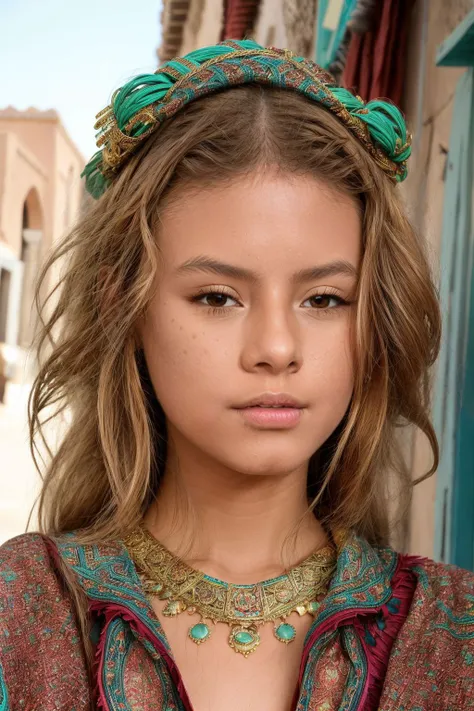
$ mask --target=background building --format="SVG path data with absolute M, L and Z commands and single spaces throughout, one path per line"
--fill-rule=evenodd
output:
M 71 225 L 77 215 L 83 191 L 79 176 L 85 161 L 63 127 L 56 112 L 31 109 L 21 112 L 11 107 L 0 111 L 0 340 L 11 348 L 6 350 L 22 364 L 22 349 L 29 348 L 35 333 L 36 324 L 32 318 L 33 289 L 39 266 L 50 248 Z M 21 368 L 13 367 L 10 372 L 14 380 L 21 380 L 23 374 Z
M 0 439 L 1 443 L 0 474 L 1 491 L 0 504 L 0 541 L 23 530 L 39 483 L 27 443 L 26 401 L 36 364 L 27 355 L 37 328 L 36 312 L 33 306 L 33 294 L 40 265 L 55 242 L 70 228 L 78 213 L 83 194 L 80 174 L 84 165 L 84 159 L 65 130 L 56 111 L 39 111 L 32 108 L 21 112 L 10 107 L 0 111 L 0 345 L 5 359 L 8 381 L 4 401 L 0 406 Z M 46 288 L 48 292 L 58 275 L 52 274 Z
M 437 475 L 415 486 L 412 508 L 400 530 L 398 545 L 407 550 L 474 569 L 474 285 L 474 235 L 472 213 L 474 198 L 474 0 L 170 0 L 165 0 L 163 15 L 163 42 L 157 53 L 160 61 L 224 39 L 251 37 L 261 44 L 285 47 L 312 58 L 332 72 L 337 79 L 367 100 L 378 97 L 389 98 L 402 107 L 414 139 L 408 179 L 401 186 L 411 218 L 419 233 L 428 239 L 433 269 L 440 288 L 444 320 L 443 347 L 435 375 L 433 414 L 443 456 Z M 407 463 L 415 480 L 431 467 L 428 444 L 419 432 L 406 432 L 404 449 Z

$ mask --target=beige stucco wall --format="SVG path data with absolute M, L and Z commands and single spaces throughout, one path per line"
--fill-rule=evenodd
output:
M 27 185 L 32 169 L 37 177 L 31 185 L 37 188 L 40 195 L 43 214 L 43 229 L 45 237 L 45 245 L 49 246 L 59 238 L 64 231 L 72 222 L 81 199 L 82 189 L 79 176 L 85 162 L 83 157 L 67 134 L 55 112 L 37 112 L 33 110 L 18 112 L 10 108 L 0 112 L 0 132 L 11 137 L 10 151 L 5 162 L 0 162 L 0 178 L 8 194 L 0 200 L 0 238 L 11 245 L 21 243 L 21 210 L 18 216 L 17 203 L 25 199 L 28 189 L 23 189 L 23 184 Z M 67 221 L 64 216 L 67 203 L 64 185 L 70 180 L 69 215 Z
M 46 205 L 48 193 L 48 176 L 46 170 L 33 152 L 19 138 L 13 131 L 7 132 L 0 119 L 0 239 L 7 244 L 19 258 L 21 252 L 23 204 L 30 190 L 36 190 L 41 206 Z M 43 215 L 43 220 L 48 216 Z

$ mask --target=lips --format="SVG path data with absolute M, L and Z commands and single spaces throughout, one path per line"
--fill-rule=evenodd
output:
M 237 409 L 256 408 L 276 409 L 281 408 L 293 408 L 300 409 L 306 407 L 306 405 L 294 397 L 286 393 L 275 393 L 267 392 L 248 400 L 237 406 Z
M 303 416 L 304 408 L 288 407 L 269 407 L 251 406 L 238 409 L 247 424 L 255 428 L 262 429 L 284 429 L 296 427 Z
M 263 407 L 267 409 L 268 410 L 276 410 L 276 409 L 284 407 L 285 408 L 290 408 L 295 406 L 293 405 L 249 405 L 249 407 Z

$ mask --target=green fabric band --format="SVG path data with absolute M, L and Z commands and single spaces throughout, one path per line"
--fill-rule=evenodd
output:
M 406 162 L 411 152 L 411 137 L 407 132 L 403 116 L 399 109 L 388 101 L 374 100 L 366 103 L 346 89 L 337 86 L 331 75 L 310 60 L 294 55 L 290 50 L 263 47 L 252 40 L 228 41 L 200 49 L 169 61 L 152 74 L 142 74 L 132 79 L 114 93 L 110 105 L 96 116 L 97 146 L 101 149 L 89 161 L 82 174 L 86 179 L 86 189 L 95 198 L 99 198 L 111 183 L 127 159 L 160 125 L 193 100 L 220 90 L 252 82 L 299 92 L 333 112 L 361 142 L 381 168 L 396 182 L 404 180 L 407 174 Z

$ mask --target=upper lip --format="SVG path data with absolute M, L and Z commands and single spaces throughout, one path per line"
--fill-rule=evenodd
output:
M 296 398 L 286 393 L 279 393 L 265 392 L 237 406 L 238 409 L 255 406 L 275 406 L 301 408 L 306 406 Z

